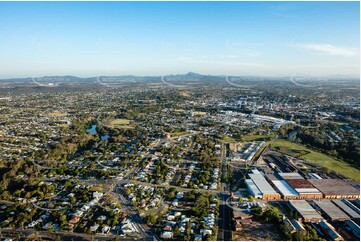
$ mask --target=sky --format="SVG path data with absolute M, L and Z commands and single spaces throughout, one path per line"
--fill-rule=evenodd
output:
M 25 77 L 51 75 L 73 75 L 83 77 L 106 75 L 162 75 L 192 72 L 213 75 L 255 75 L 270 76 L 299 74 L 316 75 L 360 75 L 360 2 L 0 2 L 0 78 Z

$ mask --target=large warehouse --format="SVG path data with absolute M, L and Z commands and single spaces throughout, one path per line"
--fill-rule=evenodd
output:
M 291 180 L 286 179 L 287 183 L 295 190 L 299 193 L 300 200 L 301 199 L 319 199 L 323 198 L 323 194 L 316 188 L 307 180 L 303 179 L 289 179 Z
M 356 198 L 360 198 L 360 191 L 349 184 L 340 179 L 310 179 L 312 180 L 308 180 L 311 184 L 315 186 L 323 195 L 324 198 L 331 199 L 336 199 L 345 198 L 349 199 Z
M 332 202 L 347 214 L 352 218 L 355 219 L 360 219 L 360 214 L 355 211 L 345 203 L 343 201 L 339 200 L 332 200 Z
M 314 200 L 313 203 L 317 205 L 326 215 L 332 221 L 337 221 L 335 220 L 341 221 L 348 220 L 351 218 L 333 203 L 329 200 Z
M 251 171 L 253 172 L 248 174 L 250 178 L 262 195 L 262 199 L 272 200 L 279 199 L 281 198 L 280 194 L 275 191 L 262 174 L 257 170 L 253 170 Z M 257 193 L 255 192 L 256 190 L 255 189 L 251 189 L 251 185 L 253 185 L 249 182 L 245 184 L 250 184 L 249 186 L 247 185 L 248 188 L 251 193 Z
M 246 179 L 245 182 L 246 185 L 250 194 L 255 198 L 262 198 L 262 193 L 260 191 L 251 179 Z
M 295 172 L 281 172 L 277 174 L 279 177 L 285 180 L 300 179 L 304 179 L 299 173 Z
M 289 202 L 292 208 L 297 211 L 299 215 L 303 218 L 304 222 L 319 222 L 323 220 L 323 218 L 307 201 L 303 200 L 290 200 Z
M 277 190 L 278 190 L 282 197 L 282 199 L 288 199 L 286 200 L 293 199 L 299 199 L 299 195 L 296 190 L 295 190 L 284 180 L 280 180 L 274 177 L 273 179 L 271 178 L 269 178 L 271 182 Z

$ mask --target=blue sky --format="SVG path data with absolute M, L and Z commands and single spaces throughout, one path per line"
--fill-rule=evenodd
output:
M 359 2 L 187 2 L 59 2 L 0 2 L 0 78 L 51 75 L 71 75 L 84 76 L 132 74 L 139 75 L 160 75 L 174 73 L 185 73 L 191 71 L 206 74 L 245 75 L 287 75 L 298 73 L 313 75 L 354 74 L 359 75 L 360 15 Z

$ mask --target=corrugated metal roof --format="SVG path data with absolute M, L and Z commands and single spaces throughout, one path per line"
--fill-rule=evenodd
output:
M 298 193 L 303 194 L 322 194 L 318 189 L 314 188 L 298 188 L 296 189 L 295 189 Z
M 256 169 L 253 169 L 251 170 L 253 174 L 260 174 L 260 171 Z
M 279 175 L 279 176 L 284 179 L 304 179 L 299 173 L 295 172 L 281 172 L 277 174 Z
M 352 209 L 359 214 L 360 214 L 360 209 L 353 204 L 348 200 L 344 199 L 340 200 Z
M 346 220 L 345 223 L 346 227 L 350 230 L 351 230 L 354 235 L 358 238 L 360 238 L 360 228 L 356 223 L 351 220 Z
M 310 219 L 310 220 L 314 219 L 318 219 L 320 220 L 324 218 L 305 200 L 289 200 L 290 203 L 298 212 L 304 219 Z
M 339 220 L 350 219 L 350 217 L 346 214 L 332 202 L 328 200 L 313 200 L 314 203 L 319 207 L 333 220 Z
M 298 231 L 302 230 L 306 230 L 305 229 L 301 223 L 294 219 L 291 219 L 291 222 Z
M 347 214 L 353 218 L 360 218 L 360 215 L 348 206 L 343 202 L 340 200 L 332 200 L 333 203 L 337 205 L 340 209 L 347 213 Z
M 260 191 L 251 179 L 246 179 L 245 182 L 247 186 L 251 191 L 251 192 L 256 198 L 258 197 L 262 197 L 262 193 Z
M 283 196 L 299 196 L 299 195 L 296 190 L 293 189 L 286 181 L 282 180 L 272 180 L 273 183 L 279 191 Z
M 277 193 L 271 186 L 264 177 L 263 175 L 259 174 L 249 174 L 249 177 L 253 180 L 254 184 L 255 184 L 262 194 L 277 194 Z
M 356 203 L 359 208 L 360 206 L 360 199 L 356 199 L 354 202 L 355 202 L 355 205 Z
M 335 240 L 341 237 L 335 230 L 334 227 L 325 221 L 321 221 L 319 224 L 324 230 L 325 231 L 326 231 L 328 236 L 332 239 Z
M 311 183 L 319 190 L 324 194 L 329 195 L 358 195 L 360 194 L 360 190 L 353 187 L 347 183 L 340 179 L 312 179 L 308 181 Z

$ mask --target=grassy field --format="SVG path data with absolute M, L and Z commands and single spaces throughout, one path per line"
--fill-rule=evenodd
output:
M 110 121 L 110 125 L 128 125 L 130 124 L 130 120 L 126 119 L 113 119 L 115 120 Z
M 47 116 L 54 117 L 62 117 L 67 116 L 67 113 L 57 112 L 52 112 L 47 114 L 49 115 Z
M 172 132 L 174 133 L 170 133 L 170 137 L 176 137 L 185 135 L 190 134 L 192 133 L 189 132 Z
M 237 142 L 237 140 L 232 137 L 226 136 L 227 135 L 223 136 L 221 140 L 220 141 L 224 143 L 227 143 L 232 142 L 230 143 L 234 142 Z
M 113 128 L 122 129 L 132 129 L 136 128 L 132 125 L 130 125 L 130 120 L 126 119 L 116 119 L 109 121 L 109 125 L 113 126 Z
M 244 142 L 259 141 L 264 141 L 271 137 L 267 135 L 245 135 L 247 136 L 243 136 L 242 139 Z
M 285 140 L 280 139 L 275 141 L 271 146 L 282 153 L 287 154 L 291 156 L 298 157 L 318 166 L 323 167 L 336 172 L 354 180 L 358 182 L 360 181 L 360 172 L 358 169 L 354 168 L 349 164 L 345 162 L 341 161 L 329 156 L 316 151 L 314 151 L 302 145 L 298 144 Z
M 206 115 L 207 113 L 206 112 L 198 111 L 194 111 L 193 114 L 196 115 L 203 116 L 201 115 Z
M 173 111 L 180 113 L 185 113 L 187 111 L 183 109 L 177 109 Z

